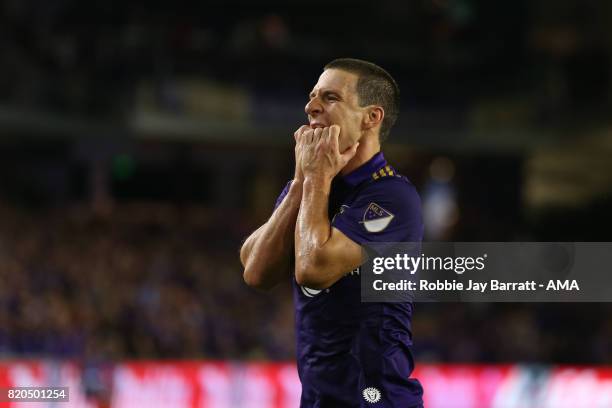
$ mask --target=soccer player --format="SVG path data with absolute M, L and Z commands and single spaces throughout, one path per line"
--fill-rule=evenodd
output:
M 363 263 L 361 245 L 371 242 L 414 242 L 422 240 L 423 228 L 419 197 L 413 185 L 385 161 L 380 144 L 388 135 L 399 112 L 399 89 L 394 79 L 383 69 L 372 63 L 354 59 L 337 59 L 326 65 L 305 106 L 310 125 L 300 127 L 295 133 L 295 175 L 279 196 L 272 217 L 245 241 L 240 252 L 246 284 L 266 290 L 291 277 L 295 309 L 298 371 L 302 385 L 301 408 L 407 407 L 422 407 L 422 388 L 418 380 L 409 378 L 414 366 L 411 350 L 412 338 L 411 325 L 412 303 L 361 303 L 359 267 Z

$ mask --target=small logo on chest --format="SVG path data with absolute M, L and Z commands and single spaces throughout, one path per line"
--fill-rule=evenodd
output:
M 380 392 L 377 388 L 373 387 L 369 387 L 363 390 L 363 396 L 365 400 L 369 403 L 375 403 L 381 400 L 381 394 Z

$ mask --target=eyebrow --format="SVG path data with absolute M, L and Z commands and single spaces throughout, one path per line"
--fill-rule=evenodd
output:
M 334 95 L 340 98 L 342 97 L 340 93 L 338 91 L 332 90 L 321 90 L 322 95 L 325 97 L 325 96 Z M 314 90 L 310 92 L 309 97 L 310 98 L 312 99 L 313 98 L 315 94 Z

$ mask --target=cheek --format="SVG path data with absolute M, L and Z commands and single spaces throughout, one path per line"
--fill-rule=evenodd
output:
M 339 145 L 340 151 L 344 151 L 345 150 L 356 142 L 357 141 L 352 139 L 354 139 L 355 132 L 351 132 L 341 131 L 341 133 L 339 139 Z
M 345 119 L 345 127 L 347 130 L 346 134 L 348 140 L 349 137 L 353 139 L 354 139 L 359 137 L 361 133 L 361 124 L 358 117 L 350 117 Z M 352 140 L 350 142 L 354 142 L 354 140 Z M 350 141 L 349 140 L 346 141 L 348 142 Z

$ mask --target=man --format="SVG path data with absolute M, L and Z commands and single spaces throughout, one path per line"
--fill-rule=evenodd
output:
M 361 245 L 370 242 L 421 241 L 423 232 L 419 198 L 412 184 L 387 164 L 380 149 L 381 141 L 387 137 L 399 112 L 399 89 L 391 76 L 376 64 L 354 59 L 338 59 L 325 66 L 305 108 L 310 126 L 302 126 L 294 133 L 296 166 L 293 180 L 285 187 L 269 220 L 245 241 L 240 253 L 246 284 L 262 289 L 269 289 L 288 276 L 288 272 L 293 265 L 292 283 L 295 307 L 298 371 L 302 385 L 301 408 L 398 407 L 422 407 L 422 389 L 418 381 L 409 378 L 414 366 L 410 348 L 412 341 L 411 327 L 412 303 L 360 303 L 359 266 L 363 263 Z

